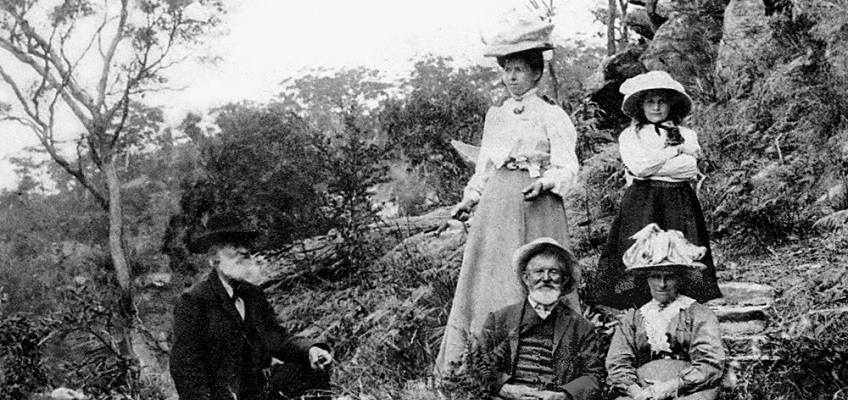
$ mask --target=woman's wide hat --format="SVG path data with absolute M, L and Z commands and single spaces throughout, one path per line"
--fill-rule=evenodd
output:
M 484 53 L 485 57 L 501 57 L 524 51 L 537 49 L 540 51 L 554 49 L 551 39 L 551 35 L 554 25 L 548 22 L 545 22 L 538 18 L 528 18 L 522 19 L 510 25 L 508 29 L 504 30 L 493 38 L 488 45 Z
M 628 79 L 620 86 L 619 90 L 624 96 L 621 109 L 623 113 L 632 118 L 638 118 L 643 112 L 642 104 L 644 95 L 650 90 L 661 90 L 667 93 L 670 97 L 670 114 L 679 115 L 681 119 L 686 116 L 691 112 L 692 106 L 692 101 L 689 95 L 685 91 L 684 86 L 672 78 L 671 75 L 664 71 L 651 71 Z
M 225 212 L 210 216 L 207 221 L 202 232 L 195 237 L 188 245 L 189 251 L 193 253 L 206 253 L 213 245 L 220 244 L 234 244 L 249 245 L 261 234 L 257 231 L 250 229 L 242 224 L 241 220 L 235 213 L 229 212 Z
M 672 270 L 680 273 L 689 279 L 697 281 L 701 279 L 701 271 L 707 267 L 698 261 L 706 254 L 706 247 L 693 245 L 685 237 L 682 232 L 675 230 L 663 230 L 655 223 L 651 223 L 630 237 L 636 241 L 625 253 L 622 258 L 627 273 L 648 273 L 659 270 Z
M 581 269 L 579 263 L 571 252 L 562 246 L 554 239 L 547 237 L 543 237 L 534 240 L 520 247 L 514 252 L 512 264 L 517 277 L 521 282 L 528 262 L 535 256 L 543 252 L 550 253 L 559 258 L 567 270 L 565 276 L 570 279 L 562 289 L 562 294 L 567 294 L 572 292 L 579 286 L 581 278 Z

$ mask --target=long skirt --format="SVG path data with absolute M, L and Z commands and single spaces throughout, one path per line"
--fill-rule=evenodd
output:
M 605 248 L 599 259 L 597 272 L 589 289 L 592 297 L 597 303 L 619 309 L 640 307 L 652 299 L 649 289 L 644 281 L 638 282 L 636 277 L 626 273 L 622 258 L 627 249 L 636 241 L 630 237 L 650 223 L 657 223 L 662 230 L 672 229 L 681 231 L 687 240 L 695 245 L 707 247 L 706 255 L 699 261 L 706 266 L 700 280 L 680 289 L 682 293 L 702 303 L 722 296 L 717 283 L 714 263 L 709 242 L 709 237 L 701 206 L 691 185 L 687 182 L 668 182 L 652 180 L 634 180 L 633 184 L 627 189 L 620 205 L 619 212 L 610 229 Z
M 463 259 L 450 313 L 435 366 L 435 372 L 438 377 L 445 378 L 461 371 L 463 364 L 462 359 L 473 338 L 480 334 L 488 314 L 502 308 L 525 300 L 526 292 L 511 264 L 514 251 L 524 244 L 540 237 L 550 237 L 569 249 L 565 207 L 561 198 L 549 192 L 545 192 L 532 201 L 525 201 L 521 190 L 536 180 L 523 170 L 508 170 L 501 167 L 488 180 L 482 197 L 476 208 L 470 233 L 465 245 Z M 567 296 L 570 305 L 579 312 L 579 304 L 576 291 Z

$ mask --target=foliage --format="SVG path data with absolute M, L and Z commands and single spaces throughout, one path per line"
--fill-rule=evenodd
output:
M 712 210 L 713 230 L 717 238 L 728 236 L 759 247 L 780 241 L 789 236 L 808 232 L 820 209 L 816 201 L 819 193 L 848 173 L 843 163 L 833 163 L 840 149 L 830 143 L 844 127 L 842 112 L 847 104 L 844 92 L 846 87 L 826 55 L 831 44 L 817 33 L 822 25 L 834 23 L 832 19 L 796 10 L 794 14 L 788 11 L 774 14 L 771 18 L 772 42 L 752 51 L 758 55 L 752 71 L 757 71 L 746 94 L 705 108 L 697 108 L 692 122 L 706 139 L 706 150 L 715 171 L 710 171 L 702 195 L 705 210 Z M 844 19 L 840 26 L 848 25 Z
M 182 210 L 180 224 L 189 227 L 198 227 L 204 214 L 228 210 L 237 210 L 252 218 L 252 222 L 266 233 L 264 247 L 274 247 L 294 239 L 315 235 L 326 229 L 317 219 L 316 212 L 319 205 L 315 185 L 322 180 L 321 170 L 314 164 L 319 155 L 310 144 L 311 139 L 298 119 L 290 115 L 281 115 L 267 108 L 245 104 L 224 106 L 217 111 L 216 122 L 221 132 L 215 134 L 195 136 L 194 140 L 199 152 L 203 175 L 183 177 L 183 192 L 180 202 Z M 199 116 L 189 116 L 183 123 L 183 130 L 198 129 Z
M 741 372 L 741 380 L 746 383 L 735 388 L 728 396 L 735 399 L 797 399 L 826 400 L 848 398 L 848 348 L 844 345 L 848 340 L 843 333 L 816 337 L 786 338 L 772 337 L 769 346 L 773 351 L 773 355 L 781 359 L 777 361 L 763 361 L 752 364 Z M 848 321 L 842 316 L 840 323 L 830 326 L 836 332 L 845 332 Z
M 47 340 L 53 330 L 51 324 L 38 319 L 34 319 L 24 314 L 17 314 L 13 315 L 4 315 L 0 323 L 0 397 L 11 399 L 24 399 L 47 384 L 47 376 L 44 365 L 42 343 Z
M 497 73 L 491 69 L 478 66 L 463 68 L 452 67 L 450 58 L 430 56 L 416 63 L 410 78 L 400 82 L 401 95 L 386 102 L 380 116 L 381 128 L 388 136 L 389 143 L 393 146 L 394 156 L 403 161 L 414 171 L 419 171 L 424 182 L 434 193 L 437 204 L 452 204 L 460 199 L 463 185 L 470 178 L 471 172 L 459 155 L 451 146 L 450 141 L 457 140 L 470 144 L 478 145 L 482 136 L 483 120 L 490 103 L 490 92 L 492 83 L 497 81 Z M 410 204 L 400 204 L 403 211 L 412 211 Z
M 111 309 L 118 320 L 115 342 L 122 361 L 115 366 L 131 381 L 125 383 L 132 388 L 137 377 L 137 361 L 132 344 L 132 328 L 135 323 L 135 310 L 132 298 L 131 273 L 125 243 L 121 180 L 118 169 L 118 159 L 156 132 L 163 115 L 159 111 L 143 107 L 136 102 L 146 92 L 160 89 L 165 80 L 163 72 L 182 58 L 179 52 L 189 49 L 218 25 L 224 4 L 219 0 L 182 1 L 160 0 L 97 2 L 85 0 L 66 0 L 55 6 L 37 1 L 4 1 L 0 3 L 0 46 L 5 54 L 0 60 L 0 80 L 11 92 L 17 107 L 0 106 L 0 119 L 16 122 L 30 130 L 53 161 L 76 180 L 108 215 L 108 244 L 112 261 L 112 269 L 122 294 L 112 299 L 120 309 Z M 58 124 L 68 113 L 77 125 L 75 160 L 66 158 Z
M 294 286 L 284 290 L 269 289 L 273 294 L 273 300 L 284 324 L 292 331 L 320 332 L 332 343 L 339 365 L 335 372 L 334 382 L 341 392 L 380 396 L 387 394 L 399 398 L 407 398 L 407 382 L 416 381 L 422 382 L 430 375 L 441 338 L 441 328 L 447 320 L 446 304 L 449 304 L 456 278 L 455 260 L 446 260 L 408 243 L 397 247 L 382 259 L 357 271 L 348 279 L 314 287 Z
M 843 267 L 848 256 L 845 250 L 847 239 L 844 234 L 835 233 L 829 236 L 808 238 L 774 250 L 774 255 L 767 259 L 753 259 L 749 256 L 733 258 L 739 263 L 733 270 L 733 279 L 768 284 L 775 288 L 779 295 L 769 315 L 769 326 L 759 353 L 766 358 L 745 363 L 737 370 L 739 383 L 722 398 L 730 400 L 783 399 L 844 399 L 848 393 L 848 365 L 845 361 L 848 356 L 847 337 L 848 315 L 845 311 L 848 304 L 848 275 Z

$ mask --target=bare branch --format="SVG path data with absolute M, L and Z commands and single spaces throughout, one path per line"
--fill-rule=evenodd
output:
M 38 120 L 37 115 L 30 106 L 30 101 L 23 93 L 20 89 L 16 81 L 8 74 L 5 71 L 0 64 L 0 77 L 12 88 L 13 92 L 23 108 L 24 108 L 24 111 L 29 117 Z
M 20 26 L 26 38 L 35 42 L 42 48 L 45 54 L 34 54 L 37 56 L 47 59 L 59 73 L 63 80 L 69 83 L 68 87 L 73 94 L 74 98 L 84 106 L 93 112 L 92 108 L 93 104 L 91 99 L 85 92 L 81 90 L 80 85 L 74 80 L 72 75 L 64 66 L 61 61 L 61 57 L 57 55 L 50 42 L 41 37 L 29 24 L 21 15 L 14 15 L 20 22 Z M 30 47 L 26 53 L 31 54 Z
M 17 47 L 7 39 L 0 37 L 0 48 L 5 49 L 17 59 L 25 64 L 38 74 L 45 77 L 54 86 L 62 93 L 63 99 L 77 118 L 86 126 L 90 124 L 92 117 L 85 111 L 92 111 L 89 109 L 84 111 L 85 104 L 84 99 L 88 97 L 78 86 L 72 83 L 66 85 L 49 70 L 45 69 L 36 59 Z M 65 88 L 69 90 L 62 90 Z
M 112 39 L 106 52 L 103 56 L 103 68 L 98 86 L 97 93 L 96 110 L 103 110 L 105 102 L 108 82 L 112 62 L 119 44 L 122 38 L 128 16 L 128 0 L 121 0 L 121 7 L 119 19 L 114 37 Z

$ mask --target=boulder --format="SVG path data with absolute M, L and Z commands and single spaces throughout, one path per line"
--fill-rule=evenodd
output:
M 747 282 L 720 282 L 719 287 L 724 297 L 708 302 L 710 306 L 723 304 L 727 305 L 740 306 L 773 305 L 775 293 L 773 287 L 765 285 Z
M 720 328 L 722 333 L 722 337 L 735 337 L 753 335 L 765 331 L 767 325 L 766 321 L 760 320 L 750 320 L 752 321 L 730 322 L 720 322 Z
M 748 87 L 754 78 L 751 73 L 751 67 L 754 62 L 751 50 L 763 45 L 771 35 L 771 29 L 768 24 L 765 6 L 762 0 L 731 0 L 724 13 L 724 24 L 722 36 L 719 46 L 716 64 L 716 71 L 718 75 L 726 84 L 725 86 L 731 89 L 735 88 L 741 91 Z M 736 97 L 743 93 L 730 93 L 730 95 Z
M 643 37 L 647 39 L 652 39 L 658 26 L 653 23 L 650 16 L 645 8 L 638 6 L 628 10 L 625 19 L 625 24 L 635 32 Z
M 620 125 L 629 122 L 629 118 L 624 115 L 620 109 L 623 96 L 619 91 L 620 85 L 627 79 L 648 71 L 639 59 L 645 50 L 645 46 L 632 46 L 621 52 L 606 58 L 591 77 L 584 84 L 589 94 L 590 100 L 597 104 L 600 109 L 604 111 L 606 117 L 599 128 L 616 128 Z
M 712 74 L 713 62 L 722 33 L 723 17 L 726 0 L 679 0 L 656 4 L 656 13 L 669 18 L 657 30 L 647 50 L 642 54 L 641 61 L 648 70 L 663 70 L 668 72 L 687 87 L 693 86 L 699 78 Z

